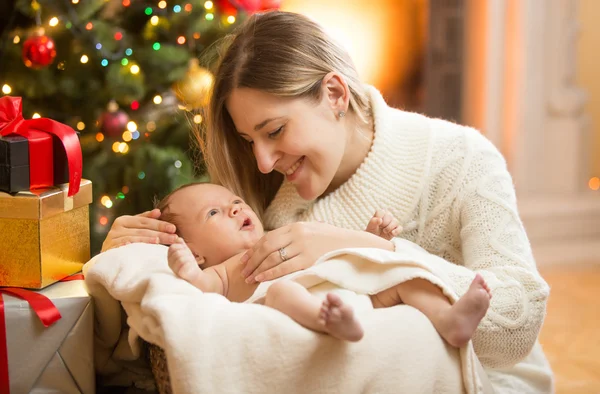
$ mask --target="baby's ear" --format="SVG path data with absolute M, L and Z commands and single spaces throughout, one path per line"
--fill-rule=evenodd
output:
M 193 250 L 191 249 L 194 248 L 195 250 L 195 246 L 192 244 L 186 244 L 190 250 L 195 259 L 197 263 L 200 268 L 204 263 L 205 265 L 205 258 L 202 256 L 201 256 Z
M 198 265 L 200 267 L 206 263 L 205 258 L 194 253 L 194 256 Z

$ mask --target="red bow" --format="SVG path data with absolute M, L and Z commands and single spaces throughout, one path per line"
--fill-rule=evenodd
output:
M 27 138 L 32 132 L 42 132 L 53 135 L 59 138 L 66 152 L 69 171 L 69 183 L 68 196 L 74 196 L 79 190 L 82 173 L 82 153 L 80 144 L 77 135 L 73 129 L 59 122 L 46 118 L 42 118 L 25 120 L 22 115 L 22 101 L 20 97 L 15 97 L 5 96 L 0 98 L 0 135 L 17 134 Z M 30 155 L 30 160 L 37 158 L 34 156 Z M 49 167 L 48 162 L 44 166 Z
M 0 392 L 5 393 L 10 393 L 8 362 L 8 358 L 7 339 L 5 322 L 4 303 L 1 293 L 5 293 L 10 295 L 27 301 L 39 318 L 44 326 L 48 327 L 61 318 L 59 311 L 49 298 L 41 294 L 32 291 L 19 288 L 0 288 Z

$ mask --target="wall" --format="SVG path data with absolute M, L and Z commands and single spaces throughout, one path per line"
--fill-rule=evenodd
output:
M 579 17 L 580 28 L 578 44 L 577 84 L 586 90 L 588 94 L 588 101 L 586 109 L 591 118 L 590 143 L 590 155 L 591 159 L 590 168 L 590 177 L 600 177 L 600 54 L 600 24 L 597 19 L 600 15 L 600 1 L 596 0 L 580 0 L 578 13 Z
M 425 36 L 427 0 L 372 0 L 367 2 L 363 0 L 283 0 L 282 10 L 296 12 L 306 15 L 320 23 L 330 35 L 340 43 L 348 51 L 354 62 L 362 80 L 379 88 L 392 106 L 403 100 L 395 96 L 421 66 Z

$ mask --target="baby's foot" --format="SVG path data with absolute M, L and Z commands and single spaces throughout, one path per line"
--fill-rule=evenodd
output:
M 200 276 L 201 270 L 193 254 L 182 238 L 178 238 L 177 242 L 170 246 L 168 252 L 168 264 L 172 271 L 179 277 L 195 285 L 195 283 Z
M 450 308 L 445 312 L 440 321 L 441 326 L 438 330 L 444 339 L 451 345 L 455 347 L 462 347 L 471 339 L 479 323 L 485 315 L 489 307 L 491 296 L 490 290 L 482 276 L 477 274 L 466 293 Z
M 323 325 L 326 332 L 339 339 L 355 342 L 361 340 L 364 334 L 362 326 L 355 316 L 352 307 L 344 303 L 338 295 L 333 293 L 329 293 L 323 302 L 319 316 L 319 323 Z

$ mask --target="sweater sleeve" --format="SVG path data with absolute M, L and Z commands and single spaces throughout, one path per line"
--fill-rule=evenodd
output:
M 455 180 L 461 183 L 461 190 L 454 201 L 457 218 L 454 231 L 459 231 L 464 267 L 441 259 L 441 269 L 458 296 L 462 296 L 467 290 L 476 273 L 480 273 L 490 287 L 492 294 L 490 308 L 478 328 L 473 338 L 474 349 L 485 367 L 501 368 L 513 365 L 528 355 L 536 342 L 544 319 L 549 288 L 537 271 L 530 244 L 517 210 L 515 190 L 504 159 L 494 146 L 482 136 L 468 138 L 468 150 L 464 160 L 464 178 Z

